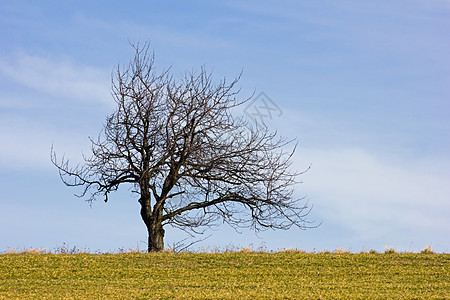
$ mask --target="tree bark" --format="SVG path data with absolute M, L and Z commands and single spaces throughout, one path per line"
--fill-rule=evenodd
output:
M 139 201 L 141 205 L 141 216 L 147 228 L 148 234 L 148 252 L 160 252 L 164 250 L 164 234 L 165 232 L 162 225 L 162 220 L 163 210 L 161 206 L 157 211 L 152 211 L 151 204 L 151 196 L 147 193 L 143 192 Z
M 165 232 L 160 221 L 153 221 L 148 229 L 148 252 L 160 252 L 164 250 L 164 234 Z

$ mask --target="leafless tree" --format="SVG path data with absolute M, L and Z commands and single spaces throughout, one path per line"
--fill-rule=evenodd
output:
M 189 72 L 177 78 L 170 75 L 169 70 L 155 72 L 153 55 L 147 43 L 143 46 L 133 45 L 135 55 L 126 68 L 116 67 L 112 77 L 112 94 L 117 106 L 115 110 L 107 119 L 104 128 L 97 139 L 91 139 L 92 156 L 84 157 L 84 164 L 71 167 L 65 157 L 58 159 L 52 147 L 51 160 L 58 169 L 62 180 L 68 186 L 81 188 L 80 197 L 87 197 L 88 202 L 102 196 L 107 203 L 109 193 L 117 190 L 121 184 L 131 183 L 134 192 L 139 193 L 140 213 L 148 231 L 148 252 L 162 251 L 164 247 L 164 226 L 169 225 L 195 233 L 207 226 L 212 226 L 224 222 L 236 228 L 252 228 L 258 231 L 269 228 L 278 229 L 288 229 L 293 225 L 303 228 L 308 227 L 307 215 L 310 211 L 302 199 L 293 198 L 293 192 L 299 175 L 304 172 L 291 171 L 292 156 L 295 150 L 295 141 L 285 139 L 261 124 L 253 123 L 232 113 L 232 109 L 249 100 L 237 100 L 236 86 L 240 77 L 229 83 L 224 79 L 215 84 L 210 73 L 203 68 L 197 73 Z M 291 145 L 292 151 L 284 150 Z

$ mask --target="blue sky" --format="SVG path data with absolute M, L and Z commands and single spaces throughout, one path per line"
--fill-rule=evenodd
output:
M 167 1 L 77 1 L 1 1 L 0 9 L 0 251 L 10 248 L 55 248 L 63 244 L 104 251 L 126 248 L 145 248 L 146 230 L 140 218 L 138 200 L 124 187 L 107 202 L 97 201 L 91 209 L 84 201 L 73 196 L 74 191 L 63 185 L 49 159 L 51 145 L 75 161 L 89 151 L 88 136 L 97 136 L 107 115 L 114 107 L 110 92 L 110 76 L 114 66 L 127 63 L 134 52 L 128 43 L 150 41 L 156 56 L 156 66 L 161 69 L 170 66 L 176 75 L 186 70 L 197 70 L 203 65 L 212 70 L 218 80 L 224 76 L 231 79 L 242 71 L 242 98 L 263 92 L 283 111 L 282 115 L 266 119 L 267 125 L 290 137 L 298 137 L 299 145 L 293 164 L 300 170 L 313 166 L 303 177 L 296 194 L 307 198 L 314 207 L 309 219 L 323 222 L 319 228 L 303 231 L 296 229 L 256 234 L 249 232 L 238 233 L 225 226 L 215 229 L 210 237 L 195 247 L 262 246 L 270 249 L 295 248 L 320 251 L 341 248 L 353 251 L 392 248 L 402 251 L 418 251 L 429 245 L 437 252 L 450 252 L 450 55 L 450 0 L 376 1 Z M 167 228 L 166 245 L 171 245 L 184 237 L 183 233 Z

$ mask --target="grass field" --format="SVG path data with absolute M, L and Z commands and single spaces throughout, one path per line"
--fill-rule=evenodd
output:
M 185 253 L 173 254 L 168 252 L 152 254 L 134 253 L 110 254 L 39 254 L 25 253 L 0 255 L 0 299 L 62 299 L 67 298 L 88 299 L 306 299 L 450 299 L 450 254 L 402 253 L 389 252 L 385 253 L 361 253 L 355 254 L 338 251 L 331 253 L 306 253 L 298 251 L 285 251 L 274 253 L 242 251 L 223 253 Z

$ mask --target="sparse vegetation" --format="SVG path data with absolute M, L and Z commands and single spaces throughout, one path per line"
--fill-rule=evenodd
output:
M 78 252 L 74 254 L 55 254 L 39 250 L 17 252 L 11 251 L 0 255 L 0 299 L 75 298 L 86 299 L 90 298 L 115 299 L 213 299 L 241 299 L 256 298 L 261 299 L 344 298 L 375 299 L 379 298 L 402 299 L 445 299 L 450 297 L 450 255 L 430 253 L 399 253 L 395 251 L 386 251 L 389 255 L 373 251 L 356 254 L 340 250 L 329 252 L 309 253 L 293 250 L 270 253 L 253 251 L 248 248 L 237 252 L 207 253 L 182 253 L 176 254 L 169 252 L 147 254 L 135 252 L 112 254 L 93 254 Z
M 390 248 L 392 249 L 387 249 L 385 250 L 385 254 L 396 254 L 396 253 L 395 249 L 394 249 Z
M 431 245 L 428 245 L 428 246 L 420 252 L 423 254 L 431 254 L 435 253 L 431 250 Z

